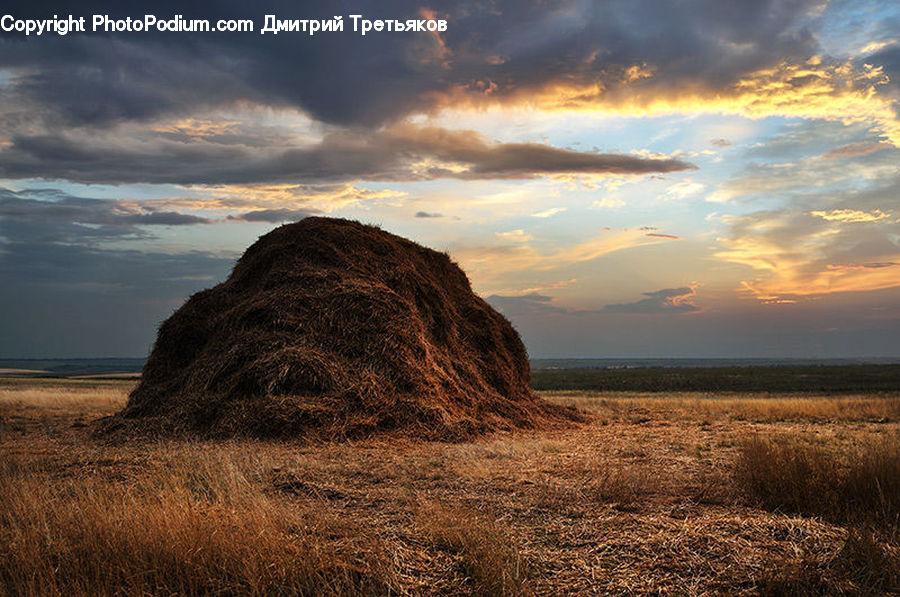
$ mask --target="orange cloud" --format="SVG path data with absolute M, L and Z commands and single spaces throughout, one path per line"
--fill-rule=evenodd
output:
M 206 138 L 236 133 L 243 122 L 234 120 L 220 121 L 192 118 L 184 118 L 175 121 L 155 126 L 150 130 L 161 133 L 177 134 L 189 137 Z
M 836 209 L 828 211 L 812 211 L 810 214 L 828 221 L 833 221 L 849 223 L 874 222 L 886 219 L 891 217 L 889 213 L 885 213 L 878 209 L 870 212 L 848 209 Z
M 403 198 L 407 193 L 390 189 L 374 190 L 359 187 L 352 184 L 318 185 L 274 184 L 263 185 L 226 185 L 191 187 L 191 193 L 183 197 L 174 197 L 153 201 L 159 205 L 174 208 L 215 211 L 243 210 L 256 208 L 281 209 L 314 208 L 326 212 L 352 204 L 380 200 L 389 200 Z
M 730 237 L 718 239 L 724 248 L 715 253 L 718 258 L 753 268 L 759 276 L 742 282 L 742 288 L 756 298 L 765 302 L 843 292 L 858 292 L 900 287 L 900 253 L 890 238 L 889 229 L 872 228 L 887 226 L 880 223 L 862 227 L 846 225 L 846 220 L 812 218 L 808 215 L 782 212 L 762 212 L 723 219 L 731 225 Z M 837 262 L 835 256 L 847 257 L 855 255 L 861 261 Z
M 653 238 L 639 230 L 624 230 L 613 233 L 606 233 L 567 247 L 558 248 L 547 252 L 541 252 L 531 243 L 521 243 L 484 247 L 468 247 L 452 250 L 453 258 L 459 261 L 472 279 L 474 284 L 483 290 L 487 288 L 492 292 L 510 292 L 499 280 L 507 274 L 521 272 L 546 272 L 565 268 L 580 263 L 587 262 L 612 253 L 636 247 L 656 244 L 670 240 L 666 237 Z
M 880 290 L 900 286 L 900 271 L 895 264 L 874 268 L 862 266 L 827 266 L 821 271 L 805 273 L 780 270 L 780 275 L 770 280 L 744 282 L 745 288 L 758 298 L 767 302 L 775 300 L 783 301 L 785 297 L 804 297 L 843 292 L 858 292 Z
M 674 113 L 711 113 L 732 114 L 752 118 L 775 116 L 821 119 L 849 124 L 864 123 L 886 138 L 890 144 L 900 147 L 900 122 L 892 99 L 877 89 L 890 81 L 881 66 L 865 65 L 858 67 L 848 61 L 825 63 L 817 56 L 802 63 L 783 62 L 772 68 L 756 71 L 725 87 L 718 88 L 700 80 L 676 84 L 653 77 L 622 77 L 622 83 L 614 85 L 597 81 L 585 83 L 562 79 L 532 88 L 500 89 L 488 96 L 465 86 L 458 87 L 437 97 L 438 105 L 448 110 L 499 109 L 506 107 L 528 107 L 550 111 L 589 111 L 630 117 L 651 116 Z

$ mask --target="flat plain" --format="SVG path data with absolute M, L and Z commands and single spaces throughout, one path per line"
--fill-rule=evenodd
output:
M 900 589 L 900 392 L 622 391 L 541 391 L 546 399 L 579 407 L 591 415 L 586 423 L 567 429 L 501 432 L 466 443 L 438 443 L 386 435 L 350 442 L 164 440 L 109 443 L 92 437 L 93 421 L 121 409 L 134 381 L 0 378 L 0 594 L 268 594 L 517 595 L 602 594 L 755 595 L 884 594 Z

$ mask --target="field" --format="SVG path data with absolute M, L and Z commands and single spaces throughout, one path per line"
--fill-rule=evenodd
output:
M 120 409 L 134 381 L 0 379 L 0 594 L 435 594 L 523 595 L 594 594 L 757 595 L 881 594 L 900 591 L 900 395 L 888 382 L 877 392 L 824 385 L 801 393 L 721 390 L 687 391 L 593 391 L 568 377 L 577 390 L 543 390 L 546 398 L 591 412 L 590 422 L 570 429 L 497 434 L 469 443 L 424 443 L 390 436 L 337 444 L 244 441 L 174 441 L 110 444 L 91 439 L 91 421 Z

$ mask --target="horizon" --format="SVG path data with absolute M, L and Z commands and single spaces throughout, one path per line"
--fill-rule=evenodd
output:
M 823 364 L 863 364 L 867 365 L 888 364 L 900 364 L 900 357 L 890 356 L 834 357 L 798 357 L 794 358 L 750 357 L 662 357 L 658 356 L 644 357 L 537 357 L 529 355 L 529 362 L 551 362 L 574 363 L 590 362 L 597 363 L 664 363 L 671 365 L 681 362 L 724 363 L 736 366 L 746 363 L 777 364 Z M 131 356 L 113 357 L 105 356 L 83 357 L 8 357 L 0 356 L 0 365 L 15 362 L 46 362 L 69 363 L 85 361 L 135 361 L 146 362 L 148 356 Z

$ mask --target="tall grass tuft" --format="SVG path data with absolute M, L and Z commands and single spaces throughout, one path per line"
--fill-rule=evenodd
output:
M 497 521 L 467 509 L 452 509 L 437 505 L 432 505 L 422 511 L 420 515 L 436 547 L 456 554 L 462 573 L 473 582 L 473 594 L 487 596 L 510 597 L 533 594 L 527 586 L 528 571 L 524 560 L 505 531 Z
M 900 435 L 892 435 L 840 453 L 827 447 L 802 442 L 796 439 L 755 437 L 746 440 L 740 448 L 735 468 L 735 482 L 751 499 L 772 510 L 820 516 L 836 522 L 870 525 L 896 535 L 900 529 Z

